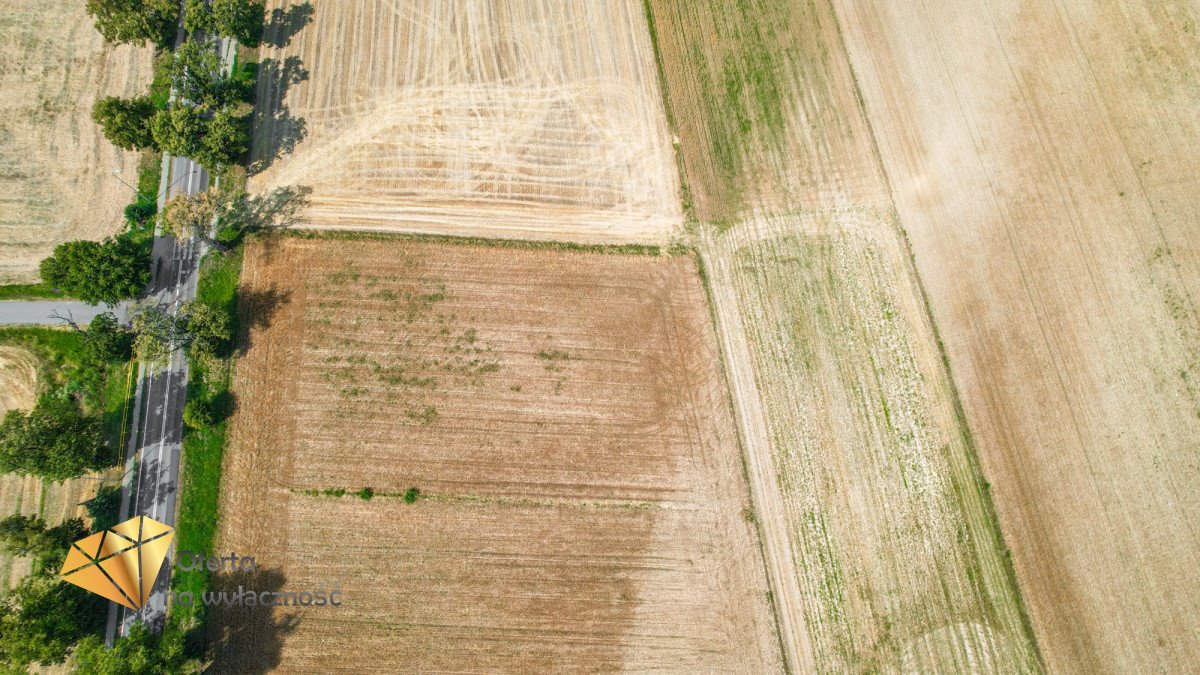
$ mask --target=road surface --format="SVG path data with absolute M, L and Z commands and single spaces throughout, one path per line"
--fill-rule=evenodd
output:
M 172 353 L 168 363 L 152 368 L 140 364 L 133 414 L 136 426 L 131 432 L 126 454 L 125 482 L 122 487 L 121 520 L 141 515 L 172 526 L 175 522 L 180 466 L 180 456 L 183 425 L 182 418 L 189 373 L 187 355 L 182 349 Z M 148 295 L 173 314 L 185 303 L 195 298 L 202 244 L 195 240 L 178 240 L 167 234 L 159 233 L 154 240 L 152 278 Z M 109 636 L 119 622 L 121 634 L 125 634 L 137 619 L 160 631 L 166 619 L 166 592 L 169 588 L 171 566 L 167 565 L 157 579 L 149 598 L 140 611 L 133 612 L 114 604 L 110 613 Z M 207 171 L 185 158 L 172 157 L 166 160 L 171 187 L 160 198 L 165 202 L 180 194 L 193 194 L 208 189 L 210 179 Z
M 103 312 L 112 311 L 122 323 L 126 320 L 127 303 L 121 303 L 114 308 L 104 304 L 93 306 L 79 301 L 59 300 L 45 300 L 43 301 L 0 301 L 0 325 L 62 325 L 61 321 L 51 318 L 54 313 L 70 318 L 79 324 L 84 325 Z

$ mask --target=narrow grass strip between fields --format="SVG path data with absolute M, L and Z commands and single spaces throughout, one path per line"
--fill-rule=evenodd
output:
M 442 243 L 546 251 L 568 251 L 620 255 L 640 255 L 657 256 L 662 254 L 662 248 L 657 245 L 629 244 L 614 245 L 588 244 L 554 241 L 507 239 L 414 233 L 368 232 L 329 230 L 316 231 L 312 230 L 284 229 L 278 232 L 284 236 L 316 240 L 367 241 L 407 241 L 425 243 Z

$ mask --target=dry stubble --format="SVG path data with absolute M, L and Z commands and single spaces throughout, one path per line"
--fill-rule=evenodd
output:
M 84 9 L 84 0 L 0 0 L 0 283 L 28 282 L 37 279 L 37 265 L 58 243 L 78 239 L 101 239 L 122 229 L 122 207 L 133 199 L 132 191 L 111 174 L 119 169 L 126 182 L 137 184 L 137 154 L 115 149 L 91 120 L 92 103 L 106 95 L 132 96 L 142 93 L 151 76 L 151 49 L 106 45 Z

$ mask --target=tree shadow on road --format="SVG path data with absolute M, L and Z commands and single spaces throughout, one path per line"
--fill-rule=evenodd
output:
M 306 81 L 310 75 L 300 58 L 293 55 L 280 60 L 271 58 L 264 59 L 258 64 L 257 77 L 256 104 L 253 122 L 254 148 L 249 170 L 251 175 L 263 172 L 280 157 L 293 151 L 308 133 L 305 119 L 293 116 L 284 101 L 291 86 Z
M 293 5 L 286 9 L 278 8 L 273 10 L 269 21 L 264 27 L 262 43 L 271 47 L 282 48 L 289 45 L 293 36 L 313 21 L 314 9 L 311 2 L 305 2 L 300 4 Z

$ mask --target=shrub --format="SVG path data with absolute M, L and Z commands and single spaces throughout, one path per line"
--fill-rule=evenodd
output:
M 202 398 L 193 398 L 188 400 L 184 407 L 183 418 L 186 425 L 193 429 L 203 429 L 215 425 L 218 421 L 218 414 L 211 400 Z
M 420 495 L 420 491 L 415 487 L 410 487 L 404 494 L 403 498 L 406 503 L 410 504 L 415 503 L 418 499 Z
M 358 493 L 358 497 L 364 501 L 368 501 L 372 499 L 374 495 L 373 489 L 369 487 L 363 487 Z
M 127 222 L 133 225 L 139 226 L 144 224 L 151 218 L 157 214 L 157 205 L 154 201 L 144 197 L 139 197 L 136 201 L 126 206 L 124 212 L 124 216 Z

